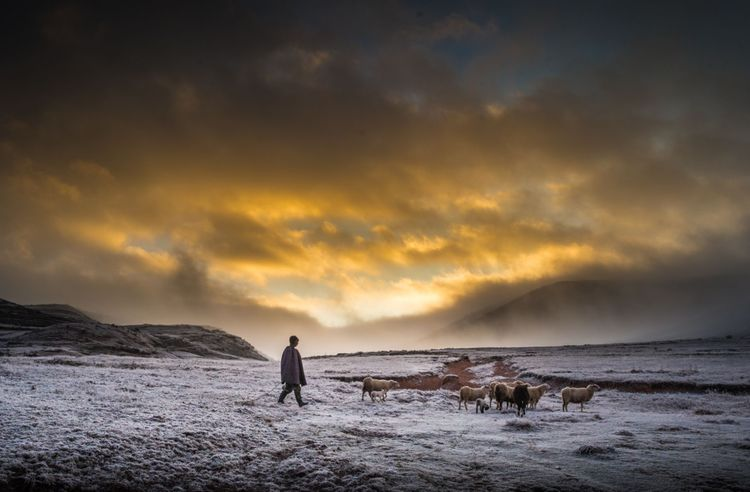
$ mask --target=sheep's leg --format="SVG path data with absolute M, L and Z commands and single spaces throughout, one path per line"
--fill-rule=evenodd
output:
M 584 410 L 584 404 L 585 403 L 581 402 L 581 410 L 579 411 L 583 412 Z
M 364 401 L 364 396 L 367 391 L 365 390 L 367 389 L 363 389 L 362 393 L 362 397 L 361 401 Z

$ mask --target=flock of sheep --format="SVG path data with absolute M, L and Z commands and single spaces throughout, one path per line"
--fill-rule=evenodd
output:
M 479 388 L 472 388 L 464 385 L 459 392 L 459 410 L 462 405 L 468 410 L 468 401 L 476 401 L 476 407 L 475 412 L 483 412 L 489 409 L 494 398 L 498 410 L 502 410 L 502 404 L 506 402 L 506 409 L 515 404 L 517 416 L 524 416 L 527 408 L 535 408 L 543 395 L 551 389 L 547 383 L 536 386 L 532 386 L 525 382 L 516 380 L 512 382 L 494 382 Z M 601 390 L 597 384 L 591 384 L 584 388 L 570 387 L 563 388 L 561 392 L 562 403 L 562 410 L 567 412 L 569 403 L 580 403 L 583 412 L 583 404 L 591 400 L 595 391 Z M 489 396 L 489 404 L 484 400 Z
M 527 408 L 535 408 L 541 398 L 551 388 L 547 383 L 533 386 L 522 381 L 517 380 L 512 382 L 494 382 L 479 388 L 464 386 L 459 390 L 459 411 L 463 405 L 468 412 L 468 402 L 476 402 L 475 413 L 489 411 L 494 398 L 497 410 L 502 410 L 502 404 L 506 402 L 506 409 L 515 404 L 517 416 L 524 416 Z M 582 413 L 584 404 L 592 399 L 595 392 L 601 389 L 597 384 L 590 384 L 585 387 L 566 387 L 561 390 L 562 411 L 568 411 L 569 403 L 580 403 Z M 375 379 L 368 376 L 363 380 L 362 399 L 367 392 L 374 403 L 376 401 L 384 402 L 390 389 L 399 388 L 399 383 L 394 380 Z M 489 404 L 485 401 L 489 396 Z

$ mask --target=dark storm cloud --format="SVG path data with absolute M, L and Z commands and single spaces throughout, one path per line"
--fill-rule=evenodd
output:
M 137 275 L 152 279 L 165 294 L 210 312 L 224 300 L 259 311 L 283 308 L 293 323 L 300 310 L 337 323 L 373 316 L 366 304 L 390 306 L 412 294 L 416 297 L 382 316 L 473 305 L 478 293 L 590 272 L 606 275 L 669 275 L 692 268 L 705 273 L 747 269 L 750 182 L 745 175 L 750 141 L 747 9 L 743 3 L 534 3 L 419 4 L 398 2 L 309 4 L 159 2 L 133 3 L 41 2 L 7 6 L 1 21 L 4 75 L 0 80 L 0 158 L 3 164 L 0 257 L 5 268 L 60 286 L 79 267 L 89 285 L 129 276 L 109 293 L 138 305 Z M 304 289 L 281 291 L 273 283 L 296 277 Z M 3 294 L 13 299 L 14 283 L 3 276 Z M 91 292 L 81 287 L 79 300 Z

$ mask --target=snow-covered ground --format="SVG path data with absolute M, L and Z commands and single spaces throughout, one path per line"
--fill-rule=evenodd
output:
M 750 398 L 747 394 L 701 393 L 637 393 L 605 389 L 587 404 L 585 413 L 560 411 L 559 387 L 521 420 L 510 411 L 479 414 L 459 410 L 454 391 L 393 390 L 384 404 L 361 400 L 361 384 L 334 379 L 349 375 L 406 376 L 421 372 L 440 372 L 444 363 L 465 354 L 480 363 L 472 369 L 478 382 L 491 379 L 493 364 L 482 362 L 488 356 L 502 356 L 517 369 L 543 375 L 572 374 L 578 379 L 624 378 L 645 381 L 653 377 L 695 382 L 732 381 L 745 384 L 750 362 L 750 343 L 743 339 L 625 346 L 460 350 L 444 353 L 323 358 L 304 361 L 309 383 L 302 395 L 314 403 L 300 410 L 290 394 L 285 405 L 275 403 L 280 387 L 277 362 L 157 359 L 105 356 L 28 358 L 0 357 L 0 488 L 165 489 L 234 489 L 461 490 L 568 489 L 585 490 L 619 490 L 750 489 Z

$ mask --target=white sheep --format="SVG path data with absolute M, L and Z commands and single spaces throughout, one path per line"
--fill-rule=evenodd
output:
M 459 392 L 459 411 L 463 403 L 468 412 L 468 401 L 474 401 L 478 399 L 482 399 L 486 398 L 489 390 L 488 386 L 483 386 L 480 388 L 472 388 L 468 386 L 463 386 Z
M 378 399 L 381 403 L 384 402 L 387 396 L 387 390 L 374 390 L 370 392 L 370 396 L 373 402 L 374 402 Z
M 599 391 L 601 388 L 595 384 L 590 384 L 584 388 L 566 387 L 562 389 L 561 394 L 563 405 L 562 407 L 563 411 L 567 411 L 569 402 L 581 404 L 581 412 L 583 412 L 583 403 L 591 400 L 595 391 Z
M 390 380 L 374 379 L 369 376 L 363 379 L 362 400 L 363 402 L 365 393 L 370 393 L 377 390 L 388 390 L 399 387 L 399 383 L 394 380 Z
M 490 405 L 483 399 L 477 399 L 476 402 L 476 406 L 475 413 L 479 413 L 479 412 L 483 413 L 488 410 L 490 409 Z
M 536 408 L 537 404 L 540 399 L 551 387 L 546 383 L 536 386 L 531 386 L 528 388 L 529 394 L 529 408 Z

